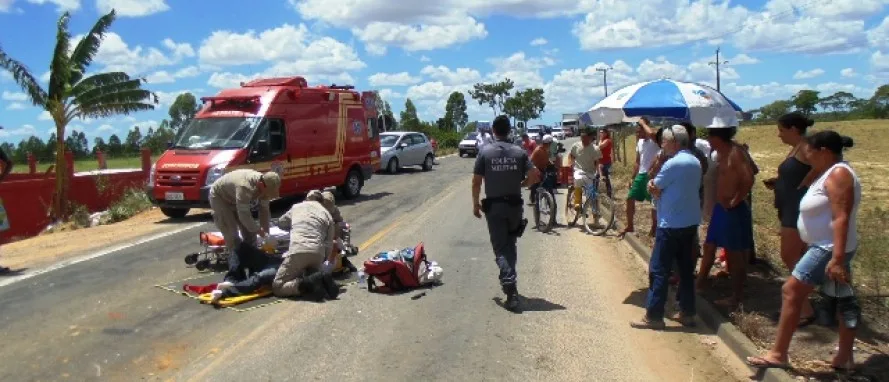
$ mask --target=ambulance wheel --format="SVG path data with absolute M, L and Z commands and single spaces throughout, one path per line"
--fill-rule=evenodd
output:
M 199 254 L 195 253 L 194 254 L 190 254 L 186 256 L 185 256 L 184 260 L 187 265 L 194 265 L 198 260 L 198 255 Z
M 195 268 L 199 271 L 203 271 L 211 267 L 209 266 L 211 265 L 209 260 L 202 260 L 195 263 Z
M 349 172 L 343 185 L 339 186 L 339 190 L 345 199 L 353 199 L 359 195 L 363 186 L 363 179 L 360 172 L 357 168 L 352 168 Z
M 188 213 L 190 209 L 188 208 L 177 208 L 161 207 L 161 212 L 166 216 L 173 219 L 180 219 L 185 217 Z

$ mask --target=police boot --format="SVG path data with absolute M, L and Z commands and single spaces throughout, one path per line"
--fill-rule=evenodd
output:
M 340 292 L 340 288 L 333 278 L 331 274 L 327 273 L 322 273 L 322 284 L 326 293 L 327 298 L 330 300 L 336 300 Z
M 304 276 L 297 286 L 301 296 L 307 300 L 318 302 L 322 302 L 327 294 L 323 282 L 323 274 L 319 272 L 313 272 L 315 273 L 308 274 Z
M 520 298 L 518 294 L 516 285 L 514 284 L 503 285 L 503 290 L 507 298 L 503 306 L 508 310 L 517 313 L 521 311 L 520 302 Z

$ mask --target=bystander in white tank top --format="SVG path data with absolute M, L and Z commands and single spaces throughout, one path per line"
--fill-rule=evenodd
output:
M 829 175 L 838 167 L 843 167 L 849 170 L 853 177 L 854 198 L 852 210 L 849 219 L 849 228 L 845 250 L 846 254 L 856 250 L 858 245 L 857 230 L 857 214 L 861 199 L 861 186 L 858 176 L 847 162 L 838 162 L 825 171 L 818 179 L 814 181 L 800 202 L 800 213 L 798 218 L 797 225 L 802 240 L 810 245 L 819 247 L 829 250 L 833 250 L 833 228 L 831 207 L 826 190 L 825 183 Z

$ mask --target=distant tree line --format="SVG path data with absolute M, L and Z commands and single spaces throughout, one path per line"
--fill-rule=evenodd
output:
M 163 119 L 158 126 L 150 126 L 144 133 L 138 125 L 129 130 L 124 140 L 117 134 L 113 134 L 106 140 L 101 137 L 97 137 L 90 143 L 83 131 L 72 130 L 65 140 L 65 149 L 72 152 L 76 160 L 94 158 L 97 151 L 104 152 L 108 158 L 140 156 L 141 148 L 149 148 L 153 154 L 158 154 L 166 150 L 168 142 L 174 139 L 176 134 L 182 127 L 186 126 L 196 113 L 198 109 L 195 97 L 189 93 L 183 93 L 176 98 L 169 110 L 170 119 Z M 49 161 L 56 156 L 57 134 L 53 132 L 46 141 L 34 135 L 21 141 L 16 145 L 4 142 L 0 146 L 11 158 L 15 163 L 24 165 L 27 161 L 28 152 L 32 154 L 41 162 Z
M 862 119 L 882 119 L 889 118 L 889 84 L 880 86 L 870 98 L 858 98 L 848 92 L 842 91 L 826 96 L 815 90 L 802 90 L 788 100 L 778 100 L 750 112 L 752 119 L 756 122 L 772 122 L 776 120 L 782 115 L 792 111 L 798 111 L 817 120 L 828 121 Z

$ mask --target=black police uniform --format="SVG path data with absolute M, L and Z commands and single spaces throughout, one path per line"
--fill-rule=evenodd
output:
M 482 208 L 487 222 L 490 238 L 497 264 L 500 270 L 499 279 L 504 292 L 510 299 L 517 297 L 516 278 L 517 240 L 523 232 L 528 220 L 523 219 L 522 183 L 532 166 L 525 149 L 499 138 L 495 143 L 487 145 L 479 153 L 475 163 L 474 174 L 484 176 L 485 198 L 482 202 Z

